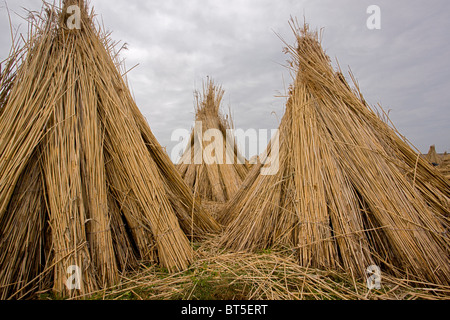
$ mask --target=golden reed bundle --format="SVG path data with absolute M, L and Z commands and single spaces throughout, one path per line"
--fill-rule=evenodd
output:
M 439 167 L 439 171 L 450 181 L 450 155 L 448 154 L 444 154 L 443 157 L 442 163 Z
M 431 145 L 429 150 L 425 158 L 428 162 L 432 164 L 437 165 L 441 164 L 441 157 L 437 154 L 435 145 Z
M 4 106 L 8 100 L 12 85 L 13 84 L 17 69 L 17 65 L 18 66 L 22 60 L 23 56 L 24 48 L 19 48 L 14 37 L 11 38 L 13 44 L 11 48 L 9 56 L 4 60 L 0 62 L 0 116 L 2 112 L 4 107 Z
M 365 279 L 367 267 L 375 264 L 388 274 L 410 280 L 450 285 L 449 234 L 449 210 L 450 188 L 448 181 L 440 175 L 391 128 L 368 107 L 358 89 L 352 90 L 340 72 L 334 71 L 328 57 L 323 51 L 317 34 L 309 31 L 306 24 L 302 29 L 293 19 L 291 26 L 296 36 L 297 47 L 287 45 L 286 52 L 291 54 L 294 82 L 290 89 L 285 113 L 280 126 L 279 170 L 276 175 L 263 176 L 258 173 L 265 161 L 251 171 L 240 189 L 220 214 L 219 220 L 228 227 L 220 239 L 220 245 L 238 251 L 252 251 L 275 247 L 294 255 L 301 266 L 330 270 L 343 270 Z M 269 144 L 267 155 L 275 152 Z
M 220 109 L 224 91 L 220 86 L 215 85 L 213 79 L 208 79 L 203 89 L 203 94 L 196 92 L 196 122 L 199 126 L 193 129 L 188 145 L 177 166 L 185 181 L 204 203 L 223 203 L 229 200 L 235 193 L 248 173 L 248 169 L 245 159 L 239 152 L 235 139 L 231 134 L 230 130 L 234 128 L 232 123 L 231 114 L 225 116 L 221 114 Z M 210 138 L 205 133 L 215 129 L 215 135 Z
M 89 14 L 83 1 L 65 1 L 61 9 L 48 6 L 32 24 L 25 55 L 9 88 L 4 89 L 9 94 L 0 116 L 0 298 L 21 298 L 37 290 L 51 288 L 60 295 L 74 297 L 117 284 L 120 272 L 143 261 L 158 263 L 172 271 L 185 269 L 193 260 L 194 256 L 188 237 L 200 237 L 219 229 L 218 223 L 195 202 L 191 192 L 155 138 L 132 98 L 116 62 L 115 46 L 101 30 L 97 30 L 93 22 L 93 13 Z M 68 28 L 66 24 L 68 5 L 77 5 L 81 10 L 81 24 L 79 29 Z M 80 287 L 74 290 L 66 286 L 72 265 L 80 269 Z

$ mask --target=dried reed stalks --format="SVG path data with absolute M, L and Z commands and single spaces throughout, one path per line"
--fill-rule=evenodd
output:
M 244 158 L 239 151 L 234 137 L 231 137 L 230 131 L 233 127 L 231 115 L 223 116 L 220 111 L 221 103 L 224 94 L 224 90 L 219 86 L 215 86 L 213 79 L 208 79 L 203 89 L 203 95 L 196 91 L 196 121 L 201 123 L 202 128 L 194 128 L 185 152 L 181 158 L 177 167 L 181 173 L 186 182 L 199 196 L 203 200 L 223 203 L 227 201 L 235 194 L 248 172 L 248 168 Z M 206 137 L 207 130 L 215 130 L 220 137 Z M 212 140 L 207 143 L 208 138 Z
M 450 181 L 450 155 L 446 154 L 445 153 L 442 157 L 442 162 L 438 169 L 445 178 Z
M 9 56 L 4 60 L 0 62 L 0 116 L 8 99 L 15 77 L 17 69 L 21 62 L 23 58 L 23 48 L 19 47 L 14 37 L 12 39 L 13 43 L 10 50 Z
M 0 115 L 0 229 L 0 298 L 24 298 L 31 292 L 52 286 L 53 290 L 63 296 L 75 297 L 116 284 L 122 271 L 137 265 L 138 261 L 158 263 L 171 271 L 185 270 L 195 257 L 187 236 L 202 237 L 208 232 L 216 232 L 219 227 L 216 221 L 195 203 L 189 189 L 152 134 L 131 96 L 115 60 L 114 46 L 105 34 L 96 28 L 84 1 L 65 1 L 62 10 L 48 5 L 31 23 L 29 38 L 25 46 L 26 54 L 8 89 L 4 89 L 8 97 Z M 70 30 L 66 25 L 67 5 L 76 4 L 81 8 L 81 29 Z M 79 290 L 72 290 L 66 286 L 69 266 L 78 266 L 81 270 L 81 281 Z
M 306 25 L 301 29 L 293 19 L 291 26 L 296 36 L 297 47 L 287 45 L 286 52 L 291 54 L 294 82 L 290 89 L 286 110 L 280 126 L 279 172 L 271 177 L 258 174 L 265 161 L 250 172 L 241 189 L 220 214 L 220 221 L 228 226 L 221 239 L 221 245 L 237 251 L 254 251 L 272 247 L 284 248 L 290 255 L 293 251 L 300 266 L 331 270 L 344 270 L 363 278 L 369 265 L 376 264 L 389 274 L 418 281 L 446 285 L 450 284 L 449 243 L 449 211 L 450 187 L 447 180 L 440 175 L 391 128 L 369 109 L 358 89 L 352 90 L 340 72 L 334 71 L 328 58 L 322 49 L 317 34 L 309 31 Z M 267 155 L 275 152 L 269 145 Z
M 413 300 L 417 299 L 438 300 L 447 300 L 450 294 L 450 287 L 428 283 L 419 283 L 381 273 L 381 289 L 375 289 L 369 290 L 365 280 L 356 279 L 350 272 L 339 272 L 332 270 L 322 270 L 300 266 L 294 256 L 288 256 L 284 253 L 273 251 L 259 252 L 255 253 L 222 251 L 217 248 L 216 240 L 212 239 L 203 243 L 197 251 L 199 257 L 187 271 L 173 274 L 169 274 L 153 266 L 141 269 L 140 271 L 124 275 L 120 286 L 94 293 L 93 297 L 110 300 L 130 299 L 143 300 L 158 300 L 162 299 L 187 300 L 209 299 L 216 300 L 398 300 Z
M 439 165 L 441 162 L 441 160 L 439 156 L 436 151 L 435 145 L 431 145 L 429 150 L 425 158 L 428 162 L 432 164 Z

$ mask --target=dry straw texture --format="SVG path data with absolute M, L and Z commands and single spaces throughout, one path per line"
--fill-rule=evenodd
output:
M 440 175 L 390 127 L 368 108 L 358 88 L 351 90 L 341 73 L 333 70 L 330 60 L 322 50 L 317 33 L 310 32 L 306 25 L 301 29 L 294 20 L 291 25 L 296 36 L 297 46 L 288 46 L 286 51 L 291 54 L 294 82 L 290 89 L 285 114 L 280 126 L 279 172 L 272 176 L 260 176 L 258 166 L 250 172 L 241 189 L 220 214 L 221 221 L 228 225 L 220 244 L 237 251 L 254 251 L 276 246 L 295 256 L 300 266 L 331 270 L 345 270 L 360 278 L 365 277 L 366 268 L 373 264 L 380 266 L 384 272 L 407 279 L 446 285 L 450 284 L 449 235 L 449 210 L 450 184 Z M 268 155 L 275 153 L 269 145 Z
M 432 164 L 437 165 L 441 164 L 441 157 L 437 154 L 436 150 L 435 145 L 431 145 L 429 151 L 427 154 L 425 158 L 428 162 Z
M 66 1 L 61 9 L 47 5 L 41 14 L 31 21 L 29 39 L 25 45 L 26 55 L 12 81 L 5 86 L 2 73 L 2 97 L 9 97 L 2 107 L 0 122 L 0 298 L 21 298 L 34 291 L 50 287 L 62 296 L 77 296 L 118 283 L 120 271 L 137 265 L 138 261 L 156 262 L 172 271 L 185 269 L 193 260 L 194 254 L 188 237 L 199 237 L 218 230 L 218 224 L 194 202 L 191 192 L 156 140 L 134 102 L 115 59 L 114 43 L 92 23 L 93 13 L 88 13 L 83 1 Z M 67 28 L 67 5 L 79 4 L 82 15 L 80 30 Z M 68 267 L 73 265 L 81 268 L 81 289 L 67 290 Z
M 120 286 L 97 292 L 92 296 L 99 299 L 116 300 L 130 299 L 141 300 L 161 299 L 188 300 L 326 300 L 384 300 L 447 299 L 450 294 L 450 287 L 430 283 L 414 282 L 390 276 L 383 273 L 381 279 L 381 288 L 368 290 L 365 279 L 361 281 L 357 279 L 349 272 L 340 272 L 333 270 L 323 270 L 301 266 L 297 262 L 294 255 L 288 256 L 284 253 L 276 251 L 263 251 L 254 253 L 240 252 L 218 251 L 215 238 L 203 243 L 196 251 L 199 257 L 187 271 L 170 274 L 154 266 L 143 268 L 138 272 L 124 274 Z
M 230 130 L 234 129 L 232 124 L 231 115 L 223 116 L 220 111 L 224 91 L 221 87 L 214 84 L 213 80 L 209 79 L 203 89 L 203 95 L 196 91 L 196 122 L 201 123 L 201 127 L 194 128 L 191 134 L 190 141 L 185 152 L 179 161 L 178 168 L 186 182 L 200 199 L 213 202 L 223 203 L 227 201 L 235 194 L 248 172 L 248 168 L 245 160 L 238 150 L 235 139 Z M 215 130 L 218 136 L 210 137 L 206 134 L 208 130 Z
M 450 156 L 446 153 L 442 154 L 438 154 L 434 145 L 431 145 L 429 151 L 425 156 L 425 159 L 437 169 L 446 179 L 450 180 Z
M 4 108 L 4 106 L 8 100 L 12 85 L 13 85 L 15 76 L 16 75 L 17 67 L 20 63 L 22 61 L 24 49 L 19 47 L 14 37 L 12 37 L 13 44 L 11 48 L 9 56 L 4 60 L 0 62 L 0 116 Z
M 450 182 L 450 156 L 449 154 L 445 154 L 443 155 L 442 156 L 442 161 L 440 165 L 439 164 L 438 169 Z

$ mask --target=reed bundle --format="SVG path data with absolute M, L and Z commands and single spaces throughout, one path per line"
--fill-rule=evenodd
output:
M 309 31 L 307 25 L 301 28 L 293 19 L 291 25 L 297 40 L 296 47 L 287 45 L 286 52 L 291 54 L 294 82 L 290 89 L 285 113 L 280 126 L 279 171 L 276 175 L 265 176 L 258 174 L 266 159 L 261 159 L 262 164 L 252 170 L 240 189 L 220 214 L 220 221 L 228 226 L 221 238 L 221 245 L 236 251 L 254 251 L 272 247 L 280 248 L 290 254 L 294 253 L 300 266 L 329 270 L 343 270 L 364 278 L 367 266 L 375 264 L 391 275 L 443 285 L 450 284 L 449 235 L 449 210 L 450 184 L 400 137 L 395 129 L 384 122 L 368 106 L 357 88 L 352 90 L 340 71 L 335 71 L 321 47 L 318 33 Z M 267 155 L 274 156 L 276 151 L 269 145 Z
M 450 155 L 446 154 L 445 154 L 443 155 L 442 156 L 442 161 L 438 168 L 438 169 L 445 178 L 450 181 Z
M 441 164 L 441 159 L 437 153 L 436 150 L 435 145 L 431 145 L 429 150 L 425 158 L 428 162 L 432 164 L 437 165 Z
M 4 106 L 8 100 L 9 95 L 16 73 L 17 68 L 20 63 L 22 59 L 23 49 L 21 50 L 16 44 L 12 44 L 9 56 L 4 60 L 0 62 L 0 116 L 2 112 L 4 107 Z
M 191 192 L 155 138 L 135 103 L 121 74 L 116 58 L 115 45 L 93 22 L 93 12 L 89 13 L 82 0 L 64 1 L 61 9 L 49 6 L 33 22 L 26 47 L 26 54 L 13 79 L 0 118 L 0 298 L 21 298 L 39 289 L 51 288 L 63 296 L 75 297 L 118 283 L 120 272 L 137 265 L 139 260 L 158 263 L 171 271 L 184 270 L 193 260 L 194 255 L 188 237 L 200 237 L 219 228 L 217 222 L 194 201 Z M 66 25 L 68 5 L 77 4 L 81 9 L 81 28 L 71 30 Z M 72 290 L 66 286 L 71 265 L 81 269 L 80 289 Z
M 434 145 L 432 145 L 429 150 L 427 154 L 423 157 L 428 163 L 432 164 L 435 169 L 438 172 L 445 178 L 450 181 L 450 158 L 447 154 L 447 153 L 442 154 L 438 154 Z
M 223 116 L 220 111 L 221 103 L 224 93 L 222 87 L 215 85 L 213 79 L 209 79 L 203 89 L 203 94 L 196 92 L 196 122 L 201 124 L 201 128 L 194 128 L 191 134 L 190 141 L 185 152 L 179 161 L 178 168 L 186 182 L 200 199 L 212 202 L 226 202 L 235 194 L 248 172 L 245 160 L 239 151 L 231 131 L 233 127 L 231 115 Z M 217 135 L 211 138 L 207 135 L 208 131 L 215 130 Z

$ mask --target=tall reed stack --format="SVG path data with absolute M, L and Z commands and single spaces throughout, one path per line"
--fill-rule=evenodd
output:
M 9 56 L 5 60 L 0 62 L 0 116 L 8 99 L 11 89 L 16 73 L 17 67 L 22 58 L 22 55 L 24 50 L 17 47 L 15 43 L 12 44 Z M 13 43 L 16 40 L 12 39 Z
M 25 45 L 26 53 L 9 87 L 4 87 L 3 72 L 1 90 L 8 93 L 0 115 L 0 298 L 22 298 L 34 291 L 52 289 L 63 296 L 74 297 L 117 284 L 121 272 L 142 262 L 157 263 L 172 271 L 185 269 L 193 260 L 194 256 L 189 239 L 217 231 L 219 227 L 216 221 L 195 203 L 190 190 L 155 138 L 135 103 L 123 78 L 116 58 L 115 45 L 93 22 L 93 12 L 89 13 L 83 1 L 64 1 L 61 9 L 49 6 L 32 22 L 29 38 Z M 71 14 L 67 9 L 71 5 L 77 5 L 81 10 L 81 27 L 73 29 L 66 23 Z M 70 287 L 73 265 L 79 268 L 79 288 Z
M 248 172 L 245 159 L 240 153 L 231 129 L 234 129 L 232 122 L 231 115 L 225 116 L 220 112 L 224 90 L 219 86 L 215 85 L 213 79 L 208 79 L 203 89 L 203 94 L 196 92 L 196 125 L 193 130 L 187 147 L 177 166 L 187 184 L 191 187 L 195 195 L 205 202 L 212 202 L 225 203 L 236 193 Z
M 442 163 L 439 168 L 439 170 L 450 182 L 450 155 L 446 154 L 444 154 Z
M 440 165 L 442 161 L 441 157 L 437 154 L 435 145 L 431 145 L 429 150 L 425 158 L 430 164 L 432 164 L 436 166 Z
M 251 171 L 240 189 L 220 214 L 220 221 L 228 226 L 220 240 L 221 245 L 236 251 L 255 251 L 272 247 L 280 248 L 290 254 L 294 253 L 301 266 L 341 270 L 365 279 L 367 267 L 376 264 L 385 272 L 413 281 L 425 281 L 446 285 L 450 285 L 450 245 L 449 232 L 450 184 L 401 138 L 397 131 L 381 120 L 367 105 L 358 88 L 351 89 L 340 71 L 334 70 L 327 55 L 322 50 L 318 34 L 292 21 L 291 25 L 297 40 L 296 47 L 287 45 L 286 52 L 290 54 L 294 81 L 290 88 L 285 114 L 279 129 L 279 171 L 276 175 L 263 176 L 258 173 L 265 161 Z M 277 151 L 269 145 L 267 155 L 274 157 Z

